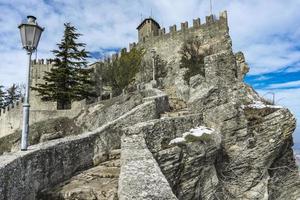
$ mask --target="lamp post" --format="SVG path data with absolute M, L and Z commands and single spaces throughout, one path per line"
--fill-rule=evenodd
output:
M 32 16 L 27 16 L 27 22 L 21 23 L 18 27 L 20 30 L 21 39 L 23 48 L 26 50 L 29 58 L 29 62 L 27 72 L 27 82 L 26 87 L 25 96 L 23 104 L 23 122 L 22 129 L 21 146 L 21 150 L 26 152 L 28 145 L 29 123 L 29 110 L 30 106 L 29 101 L 30 76 L 31 66 L 31 58 L 32 54 L 36 49 L 38 45 L 41 35 L 44 29 L 38 25 L 36 21 L 36 17 Z
M 155 82 L 155 72 L 156 74 L 155 67 L 155 56 L 156 52 L 155 49 L 151 49 L 152 56 L 153 62 L 152 61 L 153 69 L 153 82 Z

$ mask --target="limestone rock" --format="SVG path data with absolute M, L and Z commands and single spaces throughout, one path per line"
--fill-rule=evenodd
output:
M 118 179 L 120 171 L 120 150 L 113 150 L 109 156 L 108 161 L 100 163 L 100 165 L 79 173 L 79 174 L 49 190 L 44 190 L 39 193 L 38 199 L 45 200 L 52 200 L 57 199 L 62 200 L 117 200 Z

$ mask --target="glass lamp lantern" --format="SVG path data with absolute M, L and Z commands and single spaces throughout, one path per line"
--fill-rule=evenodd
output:
M 44 29 L 38 25 L 36 21 L 36 17 L 32 16 L 27 16 L 28 21 L 25 23 L 23 23 L 17 27 L 21 30 L 20 31 L 21 39 L 24 50 L 25 48 L 28 52 L 32 52 L 31 53 L 36 50 L 37 47 L 42 33 Z

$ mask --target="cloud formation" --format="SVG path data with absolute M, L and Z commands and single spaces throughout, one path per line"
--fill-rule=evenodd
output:
M 294 88 L 300 88 L 300 80 L 298 81 L 294 81 L 283 83 L 275 84 L 271 84 L 266 88 L 271 89 L 279 89 Z

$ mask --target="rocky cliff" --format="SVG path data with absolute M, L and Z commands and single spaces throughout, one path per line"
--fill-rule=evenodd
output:
M 243 79 L 249 68 L 242 53 L 236 53 L 232 51 L 227 22 L 227 16 L 223 14 L 221 20 L 214 22 L 214 18 L 209 18 L 201 31 L 194 31 L 192 36 L 201 40 L 204 46 L 210 46 L 211 53 L 204 58 L 204 75 L 197 75 L 190 77 L 189 81 L 184 80 L 185 69 L 180 68 L 180 56 L 178 52 L 186 37 L 184 32 L 168 36 L 162 40 L 153 38 L 150 42 L 138 45 L 149 50 L 154 47 L 166 64 L 167 74 L 158 84 L 159 89 L 151 89 L 139 90 L 116 101 L 99 102 L 87 108 L 72 120 L 85 133 L 32 146 L 28 152 L 18 152 L 0 156 L 4 163 L 0 163 L 0 199 L 102 199 L 139 200 L 146 199 L 217 200 L 224 199 L 237 200 L 241 199 L 258 200 L 295 200 L 300 198 L 300 180 L 292 149 L 293 141 L 292 135 L 296 126 L 296 120 L 289 110 L 277 105 L 271 105 L 257 94 L 251 87 L 244 83 Z M 151 59 L 147 52 L 144 59 Z

